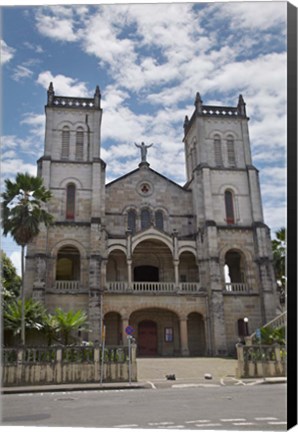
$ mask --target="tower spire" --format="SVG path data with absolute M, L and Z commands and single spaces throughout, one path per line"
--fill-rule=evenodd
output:
M 203 101 L 202 100 L 199 91 L 198 93 L 197 91 L 196 96 L 194 103 L 195 106 L 198 114 L 201 114 L 202 112 L 202 105 Z
M 48 105 L 52 105 L 53 103 L 55 93 L 54 90 L 53 84 L 51 81 L 47 92 L 47 101 Z
M 239 115 L 246 116 L 246 105 L 243 98 L 242 94 L 240 94 L 239 97 L 238 101 L 237 110 Z
M 94 100 L 95 106 L 96 108 L 100 108 L 101 95 L 100 90 L 98 85 L 97 84 L 94 96 Z

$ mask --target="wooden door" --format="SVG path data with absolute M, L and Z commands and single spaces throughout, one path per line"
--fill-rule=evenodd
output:
M 138 328 L 138 351 L 140 356 L 153 356 L 157 354 L 157 326 L 155 322 L 147 320 L 149 321 L 143 321 L 139 323 Z

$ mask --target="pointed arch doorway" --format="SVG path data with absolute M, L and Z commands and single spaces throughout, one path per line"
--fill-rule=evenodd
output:
M 138 340 L 139 356 L 153 356 L 157 355 L 157 326 L 156 322 L 149 320 L 145 320 L 138 323 Z

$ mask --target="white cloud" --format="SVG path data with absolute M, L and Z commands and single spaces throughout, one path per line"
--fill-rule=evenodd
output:
M 25 140 L 14 135 L 6 135 L 1 137 L 1 148 L 3 152 L 12 151 L 17 151 L 20 157 L 20 153 L 22 153 L 37 156 L 37 152 L 42 149 L 40 145 L 41 141 L 36 140 L 37 135 L 32 137 L 31 134 L 33 132 L 29 132 L 28 136 Z M 2 159 L 4 159 L 4 153 L 2 153 Z
M 36 18 L 36 25 L 38 30 L 42 35 L 50 37 L 50 38 L 66 42 L 73 42 L 77 40 L 78 36 L 75 31 L 75 23 L 72 16 L 72 9 L 67 7 L 59 6 L 54 6 L 56 7 L 46 9 L 45 13 L 43 9 L 37 11 Z
M 50 82 L 53 82 L 54 90 L 58 95 L 78 97 L 88 97 L 88 90 L 85 82 L 79 82 L 76 78 L 71 78 L 61 74 L 55 76 L 49 71 L 45 71 L 40 73 L 36 82 L 46 89 L 48 89 Z
M 282 227 L 286 227 L 287 223 L 286 206 L 284 202 L 283 201 L 280 205 L 273 201 L 271 205 L 267 204 L 264 207 L 264 218 L 265 222 L 269 227 L 271 231 L 271 238 L 275 232 L 276 231 Z
M 26 163 L 21 159 L 5 159 L 7 160 L 2 160 L 1 165 L 1 171 L 2 177 L 13 179 L 14 178 L 16 173 L 19 172 L 28 172 L 31 176 L 36 176 L 36 164 Z
M 40 54 L 44 52 L 44 51 L 41 45 L 37 44 L 34 44 L 27 41 L 24 42 L 24 47 L 35 52 L 36 54 Z
M 229 2 L 211 5 L 207 13 L 213 13 L 213 17 L 217 19 L 225 20 L 226 24 L 231 26 L 232 31 L 240 29 L 245 30 L 257 30 L 258 32 L 267 30 L 283 22 L 286 20 L 287 6 L 285 2 L 275 2 Z
M 12 76 L 12 77 L 15 81 L 19 81 L 23 79 L 32 77 L 33 73 L 30 69 L 22 65 L 18 65 L 15 70 Z
M 1 43 L 0 48 L 1 53 L 0 58 L 1 65 L 9 62 L 13 58 L 16 51 L 14 48 L 8 46 L 5 41 L 1 39 L 0 42 Z
M 20 123 L 28 125 L 30 128 L 30 135 L 33 135 L 42 138 L 44 137 L 45 125 L 45 114 L 26 113 Z

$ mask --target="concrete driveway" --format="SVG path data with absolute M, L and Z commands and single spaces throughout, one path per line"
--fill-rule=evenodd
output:
M 168 381 L 165 375 L 175 375 L 176 379 L 175 382 L 196 383 L 222 383 L 222 379 L 229 380 L 234 380 L 236 372 L 237 360 L 234 359 L 202 357 L 197 357 L 193 358 L 137 358 L 138 378 L 139 383 L 148 381 L 154 383 L 160 383 Z M 205 376 L 207 374 L 213 378 L 207 380 Z

